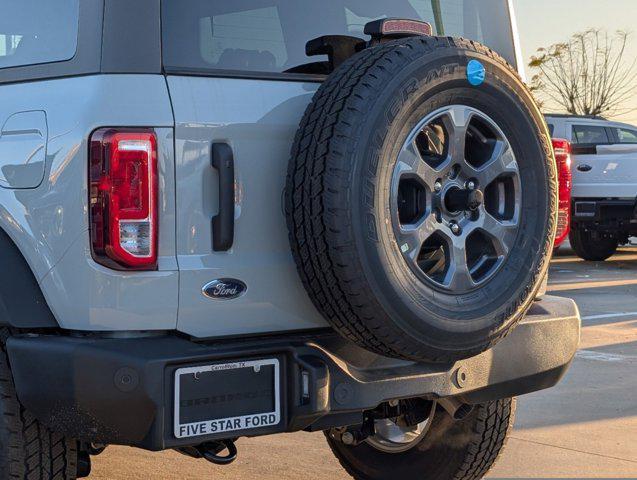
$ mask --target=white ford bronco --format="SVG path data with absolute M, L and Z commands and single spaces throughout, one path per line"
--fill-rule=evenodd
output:
M 515 67 L 522 67 L 512 7 L 507 0 L 55 0 L 0 0 L 0 479 L 72 479 L 90 475 L 90 458 L 112 443 L 157 451 L 170 449 L 220 465 L 234 461 L 239 437 L 302 431 L 324 432 L 332 449 L 350 475 L 360 479 L 481 479 L 497 458 L 513 422 L 514 396 L 554 386 L 566 371 L 577 348 L 580 324 L 577 309 L 570 300 L 537 296 L 546 276 L 555 233 L 557 200 L 556 169 L 547 125 Z

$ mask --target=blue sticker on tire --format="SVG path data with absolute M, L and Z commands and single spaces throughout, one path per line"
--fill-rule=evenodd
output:
M 467 66 L 467 77 L 470 84 L 474 86 L 479 86 L 483 84 L 485 80 L 486 76 L 486 70 L 484 66 L 480 61 L 476 60 L 471 60 Z

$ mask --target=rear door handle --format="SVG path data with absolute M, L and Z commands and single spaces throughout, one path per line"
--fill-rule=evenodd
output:
M 214 143 L 212 146 L 212 166 L 218 171 L 219 181 L 219 207 L 218 214 L 212 218 L 213 251 L 228 251 L 232 247 L 234 239 L 235 201 L 234 155 L 231 148 L 228 144 L 222 143 Z

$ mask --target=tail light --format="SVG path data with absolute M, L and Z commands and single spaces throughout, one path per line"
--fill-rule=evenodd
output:
M 571 144 L 567 140 L 559 139 L 552 140 L 557 165 L 559 188 L 558 219 L 558 225 L 557 234 L 554 246 L 557 247 L 565 240 L 568 235 L 570 230 L 571 210 L 571 193 L 572 187 L 571 164 Z
M 157 143 L 155 134 L 151 130 L 129 129 L 102 129 L 93 133 L 90 142 L 89 188 L 90 202 L 89 207 L 92 254 L 95 261 L 110 268 L 138 270 L 152 270 L 157 268 L 157 243 L 158 221 L 157 202 L 158 188 L 157 165 Z

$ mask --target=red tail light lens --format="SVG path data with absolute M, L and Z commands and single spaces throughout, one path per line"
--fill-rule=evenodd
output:
M 571 172 L 571 144 L 567 140 L 559 139 L 553 139 L 553 146 L 557 165 L 559 188 L 559 200 L 558 229 L 555 244 L 556 247 L 563 243 L 570 231 L 571 209 L 572 173 Z
M 135 130 L 103 129 L 95 132 L 90 139 L 89 191 L 90 197 L 90 230 L 93 258 L 99 263 L 112 268 L 146 270 L 157 269 L 157 238 L 158 224 L 157 201 L 158 188 L 157 165 L 157 143 L 155 134 L 149 130 Z

